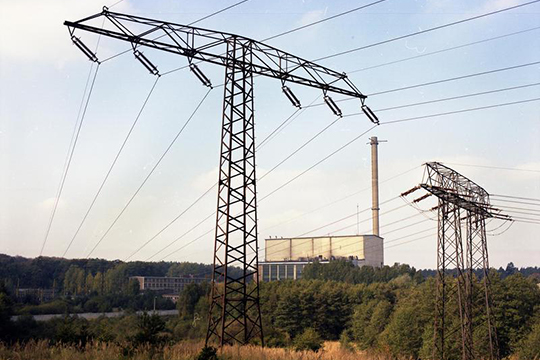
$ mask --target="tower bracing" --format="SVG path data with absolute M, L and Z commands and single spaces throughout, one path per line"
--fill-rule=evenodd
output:
M 347 77 L 345 73 L 335 71 L 260 42 L 238 35 L 109 11 L 104 7 L 101 13 L 74 22 L 66 21 L 73 42 L 91 61 L 99 62 L 98 57 L 75 34 L 76 30 L 89 32 L 131 43 L 135 57 L 154 75 L 159 75 L 158 68 L 141 49 L 150 48 L 186 57 L 192 72 L 205 86 L 212 87 L 211 82 L 196 64 L 207 63 L 224 66 L 225 74 L 221 144 L 212 285 L 206 343 L 216 343 L 220 346 L 233 343 L 246 344 L 257 338 L 264 344 L 259 300 L 258 273 L 257 208 L 253 82 L 254 74 L 280 80 L 284 93 L 294 106 L 301 107 L 300 102 L 287 84 L 298 84 L 322 90 L 325 102 L 334 114 L 341 116 L 341 110 L 328 94 L 332 93 L 359 99 L 361 109 L 372 122 L 378 124 L 378 119 L 364 102 L 366 98 Z M 230 274 L 227 269 L 232 266 L 242 269 L 240 276 Z
M 491 310 L 492 306 L 489 275 L 489 266 L 485 223 L 487 218 L 500 216 L 492 213 L 487 191 L 469 179 L 455 171 L 437 162 L 425 164 L 424 182 L 419 186 L 438 198 L 438 222 L 436 295 L 434 333 L 433 359 L 444 360 L 449 358 L 455 346 L 456 332 L 460 332 L 461 343 L 459 347 L 462 360 L 471 360 L 481 358 L 478 352 L 479 347 L 488 344 L 489 359 L 499 359 L 497 335 Z M 485 338 L 475 338 L 475 328 L 485 327 Z M 475 313 L 477 299 L 482 299 L 482 310 L 480 314 Z M 480 271 L 480 285 L 474 271 Z

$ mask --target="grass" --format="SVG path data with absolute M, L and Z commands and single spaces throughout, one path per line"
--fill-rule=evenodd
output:
M 26 344 L 9 346 L 0 343 L 0 360 L 129 360 L 194 360 L 204 344 L 195 342 L 181 342 L 174 345 L 164 347 L 159 351 L 149 346 L 130 351 L 119 345 L 108 343 L 94 343 L 81 347 L 66 345 L 50 345 L 45 341 L 32 342 Z M 370 355 L 343 349 L 336 342 L 326 342 L 323 350 L 318 352 L 306 351 L 298 352 L 290 349 L 274 348 L 263 348 L 256 346 L 235 346 L 225 347 L 220 355 L 220 359 L 225 360 L 390 360 L 391 357 L 383 355 Z

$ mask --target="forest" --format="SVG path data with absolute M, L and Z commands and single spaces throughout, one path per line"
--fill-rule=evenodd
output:
M 0 290 L 0 334 L 3 344 L 0 348 L 0 358 L 15 358 L 14 353 L 24 346 L 69 347 L 70 351 L 83 352 L 98 344 L 106 344 L 111 351 L 127 358 L 135 358 L 138 353 L 150 359 L 196 359 L 197 354 L 167 357 L 171 351 L 188 354 L 186 347 L 202 347 L 206 331 L 209 284 L 191 284 L 183 291 L 177 304 L 178 316 L 160 317 L 147 313 L 138 316 L 130 310 L 149 309 L 154 294 L 142 293 L 125 279 L 132 275 L 185 275 L 209 271 L 209 265 L 182 263 L 126 263 L 95 260 L 33 259 L 2 257 L 0 268 L 2 283 Z M 303 280 L 261 283 L 261 307 L 266 346 L 277 351 L 299 351 L 316 352 L 321 356 L 329 351 L 330 344 L 336 344 L 343 354 L 363 354 L 367 359 L 430 359 L 433 341 L 435 282 L 429 271 L 419 271 L 406 265 L 386 266 L 382 268 L 356 267 L 343 260 L 324 265 L 315 263 L 305 268 Z M 510 264 L 504 269 L 492 270 L 490 275 L 493 294 L 493 311 L 501 356 L 514 359 L 533 359 L 540 355 L 540 289 L 538 282 L 540 272 L 538 268 L 519 269 Z M 12 296 L 17 277 L 20 287 L 56 286 L 61 296 L 47 304 L 27 303 Z M 107 310 L 113 307 L 129 309 L 123 317 L 88 320 L 72 315 L 77 310 Z M 63 316 L 46 322 L 36 322 L 29 314 L 44 306 L 63 301 Z M 481 312 L 482 298 L 475 300 L 475 344 L 486 344 L 485 319 Z M 450 302 L 449 327 L 458 325 L 457 305 Z M 455 340 L 448 344 L 450 352 L 458 356 L 457 331 Z M 487 348 L 479 346 L 477 358 L 485 356 Z M 158 307 L 171 309 L 171 303 L 161 300 Z M 10 318 L 13 314 L 21 314 L 15 321 Z

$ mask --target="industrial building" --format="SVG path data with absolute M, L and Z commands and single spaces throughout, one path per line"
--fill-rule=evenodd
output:
M 177 294 L 181 292 L 187 284 L 196 283 L 208 282 L 210 280 L 207 278 L 195 277 L 166 277 L 144 276 L 133 276 L 129 278 L 138 281 L 140 290 L 143 291 L 163 291 L 170 292 L 174 294 Z
M 372 182 L 372 228 L 373 234 L 341 236 L 302 237 L 292 238 L 269 238 L 265 240 L 265 261 L 258 264 L 259 281 L 270 281 L 292 279 L 300 279 L 305 266 L 315 261 L 325 264 L 337 259 L 344 259 L 350 261 L 357 266 L 365 266 L 382 267 L 384 263 L 384 253 L 383 240 L 379 232 L 379 209 L 378 168 L 378 137 L 370 137 L 371 148 Z
M 381 267 L 384 263 L 383 239 L 376 235 L 354 235 L 352 236 L 333 236 L 294 238 L 270 238 L 265 240 L 265 261 L 259 263 L 259 277 L 261 281 L 269 281 L 301 278 L 303 269 L 306 265 L 315 261 L 323 264 L 335 259 L 344 259 L 350 261 L 357 266 L 366 266 Z

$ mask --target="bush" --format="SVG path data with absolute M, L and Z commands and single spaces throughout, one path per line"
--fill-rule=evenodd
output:
M 297 351 L 308 350 L 314 351 L 316 352 L 323 347 L 323 341 L 320 336 L 315 330 L 311 328 L 307 328 L 303 333 L 295 338 L 293 343 L 295 348 Z
M 216 348 L 207 346 L 205 346 L 201 351 L 197 357 L 196 360 L 218 360 L 217 352 Z

